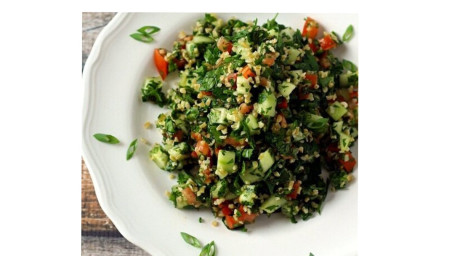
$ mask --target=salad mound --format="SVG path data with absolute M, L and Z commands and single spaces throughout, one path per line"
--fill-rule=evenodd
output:
M 178 183 L 172 187 L 169 198 L 177 208 L 209 208 L 230 229 L 243 228 L 245 224 L 252 223 L 258 215 L 280 212 L 294 223 L 299 219 L 306 220 L 320 210 L 330 186 L 333 190 L 345 188 L 352 179 L 352 174 L 356 161 L 351 153 L 351 147 L 357 139 L 357 105 L 358 71 L 354 64 L 346 60 L 341 61 L 330 52 L 344 42 L 334 33 L 324 32 L 321 38 L 317 21 L 307 17 L 304 22 L 302 31 L 279 24 L 274 18 L 261 25 L 232 18 L 226 22 L 213 15 L 207 14 L 197 21 L 191 35 L 180 33 L 171 50 L 155 49 L 154 60 L 161 77 L 147 78 L 142 89 L 142 99 L 162 106 L 167 105 L 171 111 L 159 115 L 156 126 L 162 131 L 163 139 L 162 144 L 155 144 L 149 154 L 158 167 L 166 171 L 178 173 Z M 165 94 L 161 91 L 163 81 L 170 72 L 179 72 L 178 87 Z M 323 168 L 329 173 L 323 178 Z

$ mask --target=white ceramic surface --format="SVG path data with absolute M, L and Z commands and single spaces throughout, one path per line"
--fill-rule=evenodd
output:
M 170 49 L 180 30 L 190 33 L 192 24 L 204 14 L 138 13 L 118 14 L 100 34 L 87 61 L 83 75 L 83 80 L 85 87 L 83 109 L 83 156 L 89 168 L 98 199 L 103 209 L 123 235 L 133 243 L 141 247 L 154 256 L 199 255 L 199 250 L 186 244 L 179 235 L 181 231 L 196 235 L 204 244 L 215 240 L 218 255 L 308 255 L 310 251 L 316 256 L 336 255 L 343 256 L 357 255 L 357 167 L 354 174 L 356 178 L 347 190 L 329 193 L 321 214 L 305 222 L 301 221 L 294 225 L 280 214 L 276 214 L 269 218 L 262 216 L 253 224 L 248 226 L 248 232 L 233 232 L 226 229 L 222 224 L 216 229 L 209 224 L 214 218 L 210 210 L 177 210 L 165 196 L 165 190 L 169 190 L 176 181 L 169 178 L 169 173 L 160 170 L 147 157 L 147 147 L 143 144 L 139 144 L 137 152 L 129 162 L 125 160 L 127 147 L 133 139 L 142 137 L 152 142 L 161 142 L 161 136 L 156 128 L 145 130 L 142 125 L 147 121 L 154 123 L 158 115 L 165 110 L 148 103 L 142 103 L 140 97 L 140 88 L 145 77 L 158 74 L 152 61 L 154 48 L 161 47 Z M 356 31 L 352 40 L 335 51 L 336 56 L 358 63 L 358 16 L 350 14 L 279 14 L 277 22 L 301 29 L 306 16 L 310 16 L 320 22 L 320 30 L 336 31 L 341 36 L 349 24 L 353 24 Z M 156 40 L 151 44 L 145 44 L 134 40 L 128 36 L 143 25 L 155 25 L 162 29 L 154 36 Z M 245 20 L 253 20 L 257 17 L 260 25 L 275 14 L 243 14 L 218 14 L 225 20 L 233 16 Z M 95 133 L 106 133 L 114 135 L 120 139 L 121 144 L 111 145 L 99 142 L 91 136 Z M 177 78 L 175 74 L 165 81 L 169 87 Z M 205 223 L 198 223 L 199 216 L 205 219 Z

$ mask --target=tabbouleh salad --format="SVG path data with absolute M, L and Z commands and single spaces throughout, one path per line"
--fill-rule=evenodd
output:
M 320 34 L 318 22 L 309 17 L 302 19 L 303 27 L 302 31 L 279 24 L 276 17 L 259 26 L 256 21 L 246 22 L 233 18 L 225 22 L 211 14 L 207 14 L 197 21 L 190 36 L 181 31 L 171 50 L 160 48 L 154 51 L 154 62 L 161 76 L 146 79 L 142 89 L 142 100 L 169 107 L 170 111 L 159 115 L 156 125 L 162 131 L 163 139 L 162 144 L 155 144 L 148 154 L 160 169 L 178 174 L 178 181 L 169 194 L 169 198 L 177 208 L 209 208 L 230 229 L 242 229 L 259 215 L 280 212 L 294 223 L 299 219 L 306 220 L 320 210 L 329 189 L 344 189 L 352 179 L 352 174 L 356 161 L 351 153 L 351 148 L 357 139 L 358 69 L 351 61 L 337 59 L 330 51 L 344 43 L 335 32 Z M 161 90 L 163 81 L 170 72 L 179 72 L 178 87 L 165 94 Z M 322 167 L 328 171 L 328 178 L 322 178 Z

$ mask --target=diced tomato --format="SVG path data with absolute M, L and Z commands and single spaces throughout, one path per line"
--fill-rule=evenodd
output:
M 309 99 L 310 95 L 310 93 L 299 93 L 298 99 L 299 97 L 300 100 L 304 100 Z
M 204 170 L 203 173 L 205 178 L 204 183 L 209 184 L 211 183 L 212 179 L 211 175 L 210 177 L 211 172 L 211 168 L 208 168 Z
M 213 93 L 210 91 L 201 91 L 201 93 L 205 96 L 212 96 Z
M 243 139 L 238 140 L 232 137 L 228 137 L 225 139 L 225 143 L 234 147 L 243 146 L 247 145 L 247 142 Z
M 165 54 L 164 53 L 163 55 L 159 52 L 165 50 L 156 48 L 154 52 L 154 61 L 157 69 L 160 75 L 163 80 L 167 77 L 168 71 L 168 63 L 164 58 Z
M 227 80 L 230 84 L 231 83 L 232 86 L 235 87 L 236 87 L 237 77 L 237 73 L 230 73 L 229 75 L 228 73 Z
M 230 202 L 222 202 L 224 203 L 220 204 L 221 211 L 223 212 L 224 216 L 228 216 L 233 214 L 233 210 L 228 207 L 228 206 Z
M 176 67 L 180 70 L 184 69 L 185 64 L 187 63 L 185 59 L 173 59 L 173 62 L 178 66 Z
M 246 65 L 242 70 L 242 74 L 244 78 L 254 77 L 256 76 L 254 72 L 250 69 L 248 65 Z
M 296 199 L 298 195 L 299 187 L 300 189 L 301 182 L 302 181 L 298 180 L 294 182 L 293 187 L 291 193 L 286 196 L 290 199 Z
M 184 135 L 182 130 L 178 130 L 173 134 L 173 138 L 177 138 L 178 142 L 181 142 L 183 138 Z
M 208 143 L 203 140 L 199 140 L 201 141 L 198 141 L 196 147 L 195 146 L 195 151 L 199 154 L 201 154 L 205 156 L 210 156 L 210 148 L 208 144 Z
M 358 98 L 358 91 L 352 91 L 349 95 L 351 99 L 354 98 Z
M 336 47 L 337 45 L 336 43 L 332 38 L 330 34 L 326 34 L 324 37 L 319 40 L 320 45 L 322 50 L 324 50 L 326 51 Z
M 352 169 L 353 171 L 355 164 L 356 166 L 356 161 L 354 157 L 352 156 L 351 152 L 344 153 L 349 156 L 349 157 L 348 161 L 344 161 L 344 157 L 341 157 L 339 160 L 340 164 L 342 165 L 346 172 L 352 172 Z
M 313 19 L 309 17 L 308 16 L 304 24 L 302 32 L 302 36 L 313 39 L 317 36 L 318 32 L 318 23 Z
M 202 139 L 202 135 L 199 133 L 191 132 L 191 138 L 192 138 L 197 141 L 203 140 Z
M 317 84 L 318 79 L 318 75 L 316 74 L 307 74 L 309 73 L 305 74 L 305 79 L 309 81 L 310 81 L 311 85 L 314 86 Z
M 198 158 L 198 156 L 196 152 L 194 151 L 191 152 L 191 157 L 194 158 Z
M 318 50 L 314 43 L 312 42 L 308 44 L 313 53 L 316 53 Z
M 275 61 L 278 56 L 279 55 L 275 52 L 273 53 L 266 53 L 266 54 L 262 62 L 264 64 L 268 66 L 272 66 L 275 62 Z
M 338 145 L 336 143 L 332 143 L 328 145 L 327 150 L 331 152 L 339 152 Z
M 229 229 L 234 229 L 238 223 L 234 218 L 233 216 L 228 215 L 226 216 L 225 217 L 225 222 Z
M 240 214 L 241 212 L 241 216 L 239 217 L 238 218 L 239 221 L 250 223 L 253 222 L 258 215 L 258 214 L 253 213 L 249 214 L 245 211 L 244 210 L 244 206 L 240 206 L 239 209 Z
M 266 87 L 268 84 L 268 80 L 264 77 L 260 77 L 260 85 Z
M 252 105 L 247 105 L 246 103 L 242 103 L 240 106 L 240 111 L 242 114 L 246 114 L 253 110 L 254 106 Z
M 231 53 L 233 45 L 232 42 L 228 41 L 225 37 L 220 37 L 217 42 L 217 46 L 219 50 L 224 52 L 226 51 L 230 53 Z
M 284 109 L 288 107 L 288 103 L 286 99 L 287 98 L 281 97 L 280 96 L 281 101 L 277 104 L 277 108 L 280 109 Z
M 230 54 L 232 51 L 233 46 L 232 42 L 229 42 L 226 47 L 226 51 Z
M 197 202 L 195 193 L 191 190 L 192 189 L 188 187 L 184 189 L 183 188 L 182 193 L 183 197 L 185 198 L 188 204 L 193 205 Z

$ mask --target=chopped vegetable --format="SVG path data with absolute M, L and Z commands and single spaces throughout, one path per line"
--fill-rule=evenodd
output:
M 184 240 L 184 241 L 193 246 L 198 248 L 202 248 L 202 246 L 198 240 L 198 239 L 191 235 L 187 233 L 183 232 L 181 232 L 181 235 Z

